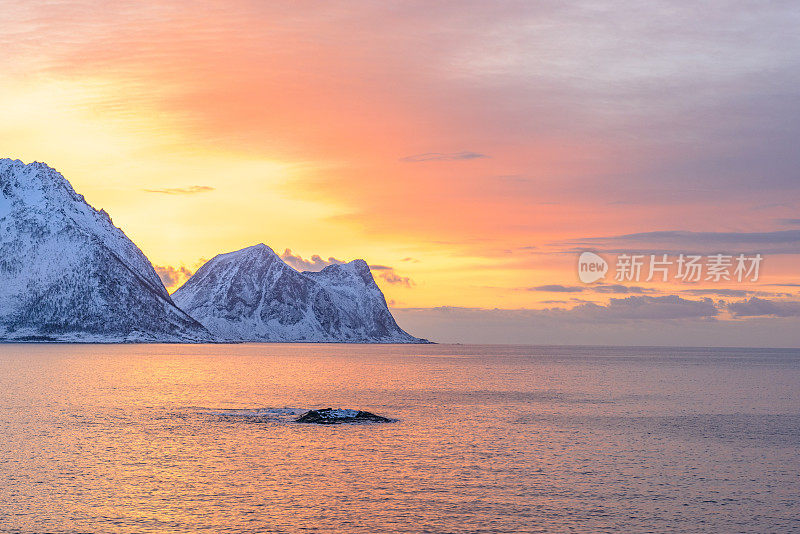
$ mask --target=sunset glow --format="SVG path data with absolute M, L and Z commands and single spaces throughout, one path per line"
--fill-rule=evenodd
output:
M 0 12 L 0 469 L 0 533 L 306 532 L 344 534 L 468 533 L 797 533 L 800 403 L 800 3 L 739 1 L 387 0 L 2 0 Z
M 589 6 L 560 9 L 557 4 L 508 3 L 501 9 L 486 3 L 465 3 L 457 9 L 440 4 L 204 2 L 117 2 L 108 5 L 87 1 L 58 4 L 28 1 L 1 10 L 0 144 L 4 157 L 45 162 L 62 172 L 93 206 L 105 209 L 157 267 L 193 270 L 212 256 L 263 241 L 279 253 L 287 249 L 302 257 L 363 258 L 393 274 L 375 277 L 394 309 L 461 308 L 518 310 L 573 307 L 587 301 L 602 305 L 627 294 L 536 289 L 551 286 L 577 286 L 575 250 L 586 248 L 614 254 L 626 250 L 677 252 L 763 252 L 767 257 L 758 283 L 705 285 L 649 284 L 651 295 L 679 295 L 688 299 L 729 297 L 714 290 L 735 289 L 741 299 L 760 291 L 765 298 L 796 302 L 800 245 L 798 158 L 797 14 L 766 7 L 734 17 L 721 10 L 670 7 L 618 12 Z M 688 232 L 682 242 L 660 243 L 655 237 L 617 238 L 652 232 Z M 661 34 L 678 29 L 680 38 L 664 42 Z

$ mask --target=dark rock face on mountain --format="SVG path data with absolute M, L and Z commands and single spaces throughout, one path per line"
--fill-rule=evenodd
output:
M 202 325 L 175 306 L 149 261 L 104 212 L 92 209 L 62 175 L 43 163 L 24 164 L 19 161 L 0 158 L 0 340 L 13 341 L 126 342 L 185 342 L 210 341 L 210 335 Z
M 368 412 L 348 409 L 336 409 L 327 408 L 316 410 L 310 410 L 294 421 L 298 423 L 321 424 L 325 425 L 330 424 L 355 423 L 366 422 L 392 422 L 391 419 Z
M 375 283 L 368 266 L 362 259 L 345 264 L 329 266 L 319 272 L 297 272 L 289 266 L 266 245 L 260 244 L 237 251 L 217 256 L 205 264 L 172 296 L 176 304 L 201 323 L 219 339 L 231 341 L 400 343 L 419 343 L 424 341 L 413 337 L 399 327 L 389 311 L 383 294 Z

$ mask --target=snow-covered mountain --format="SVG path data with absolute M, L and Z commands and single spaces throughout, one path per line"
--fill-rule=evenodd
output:
M 296 272 L 264 244 L 215 257 L 207 263 L 171 297 L 146 257 L 111 220 L 105 212 L 94 210 L 60 173 L 42 163 L 25 164 L 18 160 L 0 159 L 0 341 L 139 342 L 266 341 L 363 342 L 408 343 L 425 342 L 406 333 L 397 325 L 364 260 L 330 266 L 319 272 Z
M 221 339 L 235 341 L 272 341 L 414 343 L 426 342 L 408 334 L 398 326 L 388 309 L 384 296 L 375 283 L 369 268 L 363 260 L 356 260 L 346 264 L 329 266 L 319 272 L 299 272 L 290 267 L 266 245 L 260 244 L 237 251 L 219 255 L 205 264 L 182 286 L 172 294 L 174 302 Z
M 175 306 L 166 289 L 146 257 L 111 220 L 105 211 L 92 208 L 61 174 L 42 163 L 25 164 L 18 160 L 0 159 L 0 340 L 40 340 L 90 342 L 180 342 L 207 341 L 212 338 L 202 325 Z

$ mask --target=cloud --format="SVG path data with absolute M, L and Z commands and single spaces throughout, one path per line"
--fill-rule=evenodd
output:
M 590 248 L 603 252 L 616 253 L 629 252 L 646 253 L 690 252 L 713 253 L 724 251 L 730 253 L 737 252 L 785 254 L 800 254 L 800 230 L 785 230 L 766 232 L 702 232 L 670 230 L 633 233 L 613 236 L 578 239 L 556 244 L 556 246 L 571 246 L 573 251 Z
M 639 321 L 644 320 L 663 320 L 709 318 L 716 317 L 720 311 L 711 299 L 693 300 L 685 299 L 677 295 L 655 296 L 631 296 L 623 298 L 611 298 L 607 304 L 599 304 L 592 302 L 583 302 L 571 308 L 563 308 L 559 307 L 542 309 L 508 310 L 494 310 L 497 314 L 526 315 L 532 320 L 554 320 L 570 322 L 616 321 L 625 320 Z
M 291 249 L 287 249 L 279 256 L 289 265 L 299 271 L 319 271 L 332 264 L 344 264 L 345 262 L 334 257 L 330 257 L 326 260 L 319 255 L 312 255 L 309 260 L 304 259 L 302 256 L 294 254 Z
M 661 297 L 641 296 L 634 296 L 618 299 L 611 298 L 607 305 L 587 304 L 582 304 L 570 310 L 566 310 L 564 314 L 569 317 L 585 319 L 612 320 L 628 319 L 633 320 L 660 320 L 716 317 L 719 311 L 711 299 L 704 299 L 699 301 L 684 299 L 676 295 L 669 295 Z
M 369 266 L 371 271 L 378 271 L 378 276 L 390 284 L 395 285 L 399 285 L 411 288 L 416 285 L 412 278 L 401 276 L 390 266 L 375 264 L 369 265 Z
M 800 120 L 798 90 L 798 10 L 789 3 L 654 3 L 646 8 L 617 9 L 596 3 L 530 2 L 445 4 L 364 2 L 356 9 L 337 2 L 309 9 L 303 3 L 211 2 L 202 9 L 186 9 L 190 2 L 63 2 L 31 1 L 8 6 L 0 64 L 25 71 L 25 79 L 56 79 L 56 87 L 44 86 L 46 98 L 57 98 L 63 80 L 89 90 L 79 98 L 89 113 L 160 119 L 127 146 L 136 150 L 143 138 L 170 151 L 175 139 L 198 150 L 279 159 L 300 170 L 291 180 L 300 199 L 320 203 L 320 209 L 288 209 L 296 218 L 271 227 L 269 218 L 232 217 L 246 197 L 259 198 L 259 214 L 284 203 L 280 195 L 239 195 L 227 201 L 207 227 L 227 239 L 263 227 L 291 233 L 299 220 L 313 228 L 320 213 L 351 214 L 328 233 L 363 240 L 365 249 L 439 240 L 463 244 L 486 237 L 486 245 L 463 245 L 467 253 L 443 246 L 407 250 L 434 264 L 469 268 L 475 250 L 505 249 L 516 244 L 663 228 L 751 229 L 792 212 L 765 212 L 747 220 L 749 204 L 797 199 Z M 430 150 L 445 154 L 470 147 L 493 157 L 475 161 L 400 163 L 398 157 Z M 262 172 L 236 176 L 235 166 L 222 170 L 251 191 L 267 180 Z M 518 281 L 527 272 L 495 261 Z M 523 176 L 502 186 L 500 199 L 498 175 Z M 54 107 L 72 115 L 69 101 L 58 100 Z M 72 131 L 65 127 L 53 128 L 49 117 L 41 131 Z M 9 111 L 16 107 L 17 99 L 3 98 Z M 563 202 L 557 209 L 533 202 Z M 201 232 L 205 251 L 212 232 Z M 607 200 L 628 204 L 606 208 Z M 197 176 L 195 183 L 217 183 Z M 640 210 L 627 206 L 638 199 Z
M 800 301 L 784 301 L 764 299 L 757 297 L 752 297 L 747 300 L 728 304 L 728 310 L 734 315 L 738 317 L 751 317 L 762 316 L 785 317 L 800 317 Z
M 164 284 L 167 290 L 178 287 L 181 285 L 192 276 L 193 272 L 183 265 L 179 267 L 154 265 L 154 269 Z
M 490 312 L 496 315 L 501 315 L 518 317 L 523 316 L 533 321 L 542 320 L 554 320 L 564 322 L 629 321 L 656 321 L 682 319 L 715 318 L 720 311 L 711 299 L 693 300 L 685 299 L 677 295 L 655 296 L 631 296 L 623 298 L 611 298 L 607 304 L 599 304 L 591 302 L 584 302 L 571 308 L 560 307 L 540 309 L 497 309 L 441 307 L 444 311 L 457 309 L 483 313 Z
M 627 286 L 619 284 L 599 284 L 580 286 L 566 286 L 558 284 L 553 284 L 538 286 L 527 288 L 528 291 L 535 291 L 565 293 L 592 292 L 610 294 L 635 294 L 656 293 L 657 289 L 646 288 L 638 286 Z
M 736 289 L 726 289 L 689 289 L 681 290 L 681 293 L 696 295 L 713 295 L 729 297 L 745 297 L 748 295 L 753 293 L 753 291 Z
M 684 244 L 698 244 L 702 245 L 713 244 L 739 244 L 743 243 L 764 244 L 800 243 L 800 230 L 783 230 L 768 232 L 704 232 L 682 231 L 658 231 L 637 233 L 620 236 L 616 239 L 627 240 L 641 240 L 645 241 L 654 240 Z
M 646 288 L 639 286 L 627 286 L 620 284 L 598 284 L 596 285 L 590 286 L 594 292 L 602 293 L 625 294 L 635 294 L 654 293 L 658 290 L 650 288 Z
M 407 162 L 445 161 L 453 161 L 468 160 L 484 158 L 489 158 L 489 156 L 479 153 L 468 151 L 461 151 L 463 152 L 447 153 L 425 153 L 408 156 L 399 159 L 400 161 Z
M 800 218 L 784 218 L 782 219 L 777 219 L 778 224 L 786 225 L 791 226 L 800 226 Z
M 370 270 L 379 272 L 378 276 L 390 284 L 394 285 L 398 285 L 410 288 L 416 285 L 412 278 L 401 276 L 395 271 L 393 267 L 384 265 L 369 265 Z
M 555 292 L 571 293 L 576 292 L 582 292 L 586 290 L 586 287 L 580 286 L 567 286 L 556 284 L 548 284 L 550 285 L 545 285 L 528 288 L 526 288 L 530 291 Z
M 398 285 L 410 288 L 416 285 L 414 281 L 411 278 L 398 275 L 392 268 L 388 268 L 388 270 L 383 270 L 378 276 L 384 280 L 388 283 L 394 285 Z M 383 267 L 382 265 L 377 267 Z
M 797 10 L 788 2 L 760 3 L 656 3 L 646 9 L 617 9 L 592 2 L 577 4 L 550 1 L 505 3 L 502 9 L 480 2 L 452 5 L 362 3 L 357 10 L 335 3 L 311 10 L 299 3 L 209 2 L 209 11 L 187 9 L 188 2 L 77 2 L 58 6 L 46 1 L 21 2 L 10 8 L 1 41 L 4 66 L 106 86 L 129 88 L 85 105 L 132 115 L 155 115 L 182 120 L 191 142 L 262 148 L 263 153 L 301 154 L 301 162 L 336 154 L 361 166 L 434 147 L 475 147 L 494 156 L 500 174 L 537 169 L 546 179 L 533 175 L 529 188 L 538 198 L 550 199 L 557 184 L 578 195 L 636 196 L 665 202 L 681 194 L 692 204 L 671 210 L 669 218 L 692 211 L 699 218 L 721 214 L 722 203 L 707 203 L 698 211 L 696 202 L 729 194 L 786 197 L 785 190 L 796 192 L 798 113 Z M 424 233 L 448 233 L 447 221 L 462 229 L 491 198 L 473 176 L 436 177 L 441 187 L 428 177 L 390 176 L 387 168 L 367 168 L 360 176 L 345 164 L 343 184 L 333 171 L 316 188 L 356 212 L 368 226 L 419 226 Z M 530 222 L 530 195 L 520 195 L 497 211 L 502 215 L 470 225 L 469 234 L 506 235 L 493 226 L 516 228 Z M 370 188 L 376 176 L 402 185 L 397 195 L 385 194 L 389 186 Z M 437 208 L 416 211 L 422 189 Z M 478 209 L 461 209 L 470 194 Z M 263 32 L 274 19 L 286 22 Z M 396 225 L 402 214 L 409 223 Z
M 586 320 L 579 310 L 567 314 L 557 308 L 552 310 L 464 308 L 452 307 L 428 308 L 406 308 L 393 308 L 393 313 L 400 326 L 417 335 L 439 342 L 557 345 L 645 345 L 707 347 L 723 346 L 732 347 L 800 347 L 800 339 L 796 334 L 800 321 L 798 317 L 759 317 L 728 320 L 723 317 L 704 316 L 669 319 L 649 318 L 601 320 Z M 604 349 L 609 357 L 614 355 L 613 349 Z M 569 349 L 565 349 L 564 357 L 569 357 Z
M 182 194 L 193 194 L 209 192 L 215 190 L 215 188 L 210 186 L 194 185 L 189 187 L 179 188 L 151 189 L 144 189 L 145 192 L 154 193 L 167 194 L 171 195 Z
M 743 289 L 712 288 L 701 288 L 697 289 L 687 289 L 679 291 L 682 293 L 694 295 L 713 295 L 725 297 L 746 297 L 750 295 L 755 296 L 784 296 L 782 297 L 791 296 L 791 293 L 771 292 Z

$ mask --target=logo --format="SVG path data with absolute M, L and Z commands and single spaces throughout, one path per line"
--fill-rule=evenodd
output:
M 588 284 L 598 281 L 604 277 L 608 270 L 608 263 L 600 256 L 592 252 L 584 252 L 579 256 L 578 263 L 578 275 L 581 282 Z
M 719 283 L 724 282 L 755 282 L 759 280 L 761 263 L 765 257 L 759 253 L 748 255 L 741 253 L 737 255 L 716 253 L 706 256 L 694 254 L 633 254 L 621 253 L 616 256 L 614 280 L 618 282 L 635 281 L 659 281 L 666 282 L 670 280 L 687 283 L 694 283 L 702 281 Z M 578 277 L 583 283 L 590 284 L 603 279 L 609 270 L 609 265 L 605 259 L 594 253 L 586 251 L 580 254 L 578 261 Z

